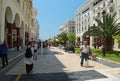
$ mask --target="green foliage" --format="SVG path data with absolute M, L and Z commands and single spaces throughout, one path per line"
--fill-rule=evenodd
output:
M 62 43 L 63 40 L 62 37 L 58 37 L 58 42 L 61 43 Z
M 117 43 L 120 44 L 120 35 L 114 35 L 116 36 L 113 35 L 112 37 L 117 40 Z
M 119 19 L 115 20 L 116 13 L 115 13 L 112 15 L 108 14 L 104 16 L 102 22 L 100 19 L 96 19 L 96 21 L 98 25 L 96 27 L 95 25 L 90 27 L 88 30 L 89 31 L 87 31 L 83 34 L 83 38 L 84 37 L 88 36 L 86 35 L 91 36 L 98 36 L 96 37 L 100 38 L 104 39 L 104 43 L 106 47 L 107 52 L 108 51 L 112 51 L 113 47 L 112 48 L 113 44 L 112 35 L 116 35 L 120 34 L 120 23 L 118 23 L 116 22 L 120 19 L 118 18 Z
M 66 41 L 68 40 L 67 33 L 64 33 L 64 32 L 60 34 L 59 33 L 58 38 L 59 42 L 63 42 L 64 45 L 66 45 Z
M 111 52 L 113 53 L 110 52 L 106 53 L 106 57 L 103 57 L 100 49 L 92 49 L 92 54 L 97 56 L 98 57 L 109 60 L 117 62 L 120 62 L 120 53 L 118 53 L 115 51 Z
M 75 34 L 71 32 L 71 33 L 68 34 L 68 40 L 71 42 L 75 42 L 76 38 Z
M 78 47 L 74 48 L 76 53 L 80 53 L 80 49 L 81 48 Z

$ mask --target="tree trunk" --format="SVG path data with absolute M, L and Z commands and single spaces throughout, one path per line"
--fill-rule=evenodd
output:
M 112 52 L 113 50 L 113 41 L 112 37 L 108 37 L 110 38 L 106 38 L 105 41 L 105 45 L 106 51 L 108 51 Z

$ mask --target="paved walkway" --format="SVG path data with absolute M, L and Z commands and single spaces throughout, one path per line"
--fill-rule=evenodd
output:
M 80 67 L 79 62 L 80 64 L 80 60 L 79 55 L 77 55 L 73 53 L 67 53 L 60 49 L 56 48 L 53 49 L 55 49 L 65 53 L 67 58 L 66 58 L 63 56 L 56 56 L 60 58 L 59 59 L 63 64 L 64 62 L 64 66 L 65 64 L 67 68 L 64 69 L 68 72 L 71 71 L 80 71 L 93 70 L 97 71 L 102 74 L 103 74 L 109 78 L 94 80 L 86 80 L 89 81 L 120 81 L 120 66 L 119 62 L 118 64 L 111 62 L 105 61 L 104 59 L 104 61 L 101 59 L 97 59 L 100 61 L 96 62 L 98 61 L 93 61 L 89 60 L 89 64 L 91 67 L 90 68 Z M 66 59 L 65 61 L 63 60 Z M 114 65 L 116 66 L 113 66 Z M 114 67 L 111 67 L 112 66 Z
M 120 67 L 111 67 L 105 64 L 100 63 L 95 61 L 91 61 L 90 59 L 89 63 L 90 67 L 89 68 L 83 67 L 80 66 L 80 59 L 79 55 L 73 53 L 69 53 L 65 52 L 62 50 L 55 47 L 51 47 L 50 49 L 44 49 L 38 52 L 37 55 L 38 59 L 35 61 L 34 62 L 34 68 L 33 73 L 30 74 L 32 75 L 26 75 L 26 73 L 24 70 L 24 76 L 21 77 L 20 81 L 30 80 L 31 81 L 120 81 Z M 10 75 L 15 75 L 19 74 L 25 65 L 23 62 L 24 62 L 24 59 L 18 63 L 5 74 Z
M 23 48 L 19 49 L 21 50 L 19 51 L 18 52 L 16 48 L 12 49 L 9 49 L 8 52 L 8 58 L 9 62 L 24 54 L 25 50 L 24 46 Z M 0 66 L 2 66 L 2 61 L 0 57 Z

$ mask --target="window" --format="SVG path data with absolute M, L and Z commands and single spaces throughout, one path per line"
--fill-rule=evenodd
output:
M 110 0 L 110 2 L 113 2 L 113 0 Z
M 100 17 L 100 13 L 98 13 L 98 19 Z
M 113 7 L 111 7 L 110 10 L 110 12 L 113 12 Z
M 106 5 L 105 1 L 103 4 L 103 7 L 107 6 Z
M 17 0 L 17 1 L 20 6 L 20 0 Z
M 120 16 L 120 10 L 119 12 L 119 18 Z

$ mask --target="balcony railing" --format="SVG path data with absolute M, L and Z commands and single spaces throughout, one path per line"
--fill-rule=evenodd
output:
M 94 6 L 101 2 L 102 1 L 104 0 L 100 0 L 96 1 L 94 4 L 93 2 L 93 6 Z

